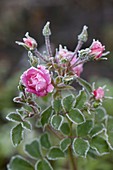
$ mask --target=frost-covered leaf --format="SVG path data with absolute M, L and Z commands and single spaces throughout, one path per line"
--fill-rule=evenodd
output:
M 28 130 L 32 130 L 32 126 L 30 122 L 28 121 L 23 121 L 22 124 L 23 128 L 27 129 Z
M 90 132 L 90 136 L 92 137 L 96 136 L 102 132 L 103 132 L 104 129 L 105 131 L 105 126 L 104 128 L 103 124 L 101 124 L 97 125 L 99 124 L 95 125 L 91 131 Z
M 64 139 L 60 142 L 60 146 L 62 151 L 66 151 L 70 145 L 71 143 L 71 139 L 70 138 L 66 138 Z
M 101 137 L 97 136 L 96 136 L 94 137 L 93 137 L 90 143 L 91 148 L 95 149 L 99 155 L 103 155 L 109 152 L 109 147 L 106 141 L 106 140 Z
M 45 124 L 49 124 L 48 123 L 53 111 L 52 112 L 52 107 L 51 106 L 49 107 L 42 112 L 41 118 L 41 122 L 42 126 L 47 125 Z
M 21 117 L 18 113 L 12 112 L 8 114 L 6 118 L 11 121 L 16 122 L 22 122 L 22 118 Z
M 103 121 L 106 117 L 107 113 L 106 115 L 106 111 L 105 108 L 101 107 L 97 108 L 96 111 L 95 118 L 97 122 L 99 122 Z
M 11 135 L 12 141 L 14 146 L 17 146 L 19 143 L 20 145 L 20 143 L 23 139 L 23 129 L 21 123 L 17 125 L 11 130 Z
M 36 163 L 35 170 L 53 170 L 52 166 L 51 165 L 46 159 L 41 159 L 43 160 L 40 160 Z
M 61 126 L 64 119 L 63 116 L 59 115 L 53 115 L 51 118 L 51 125 L 54 129 L 59 130 Z
M 43 148 L 44 147 L 45 149 L 49 149 L 51 146 L 50 140 L 48 135 L 49 134 L 46 133 L 42 134 L 40 138 L 40 142 Z
M 76 124 L 80 124 L 84 122 L 85 120 L 84 116 L 80 110 L 79 109 L 75 109 L 73 108 L 68 112 L 70 113 L 66 114 L 67 116 L 70 120 L 72 122 Z
M 88 82 L 83 79 L 79 77 L 76 77 L 77 82 L 85 89 L 86 89 L 87 92 L 90 96 L 90 94 L 92 91 L 92 87 Z
M 9 170 L 34 170 L 34 167 L 26 160 L 24 158 L 17 155 L 18 156 L 12 157 L 12 160 L 11 158 L 10 162 L 7 167 L 8 169 Z
M 61 99 L 57 99 L 53 101 L 53 107 L 56 113 L 57 113 L 61 112 L 62 108 Z
M 65 135 L 69 135 L 70 133 L 70 128 L 68 123 L 66 122 L 62 123 L 62 124 L 60 128 L 60 131 Z
M 79 109 L 83 108 L 83 107 L 85 103 L 87 98 L 86 93 L 83 88 L 79 93 L 77 97 L 76 98 L 76 102 L 75 107 Z
M 113 117 L 109 116 L 107 119 L 106 123 L 107 125 L 106 124 L 107 128 L 108 142 L 110 146 L 110 147 L 113 151 Z
M 79 137 L 87 136 L 91 130 L 93 126 L 93 121 L 91 120 L 85 120 L 87 121 L 77 126 L 77 133 Z
M 55 160 L 59 159 L 64 158 L 64 153 L 60 148 L 56 147 L 52 147 L 52 149 L 51 147 L 47 156 L 49 160 Z
M 40 144 L 39 143 L 37 140 L 32 141 L 30 144 L 26 144 L 25 147 L 25 152 L 31 157 L 36 159 L 41 158 Z
M 69 112 L 72 108 L 74 104 L 75 100 L 74 96 L 72 95 L 68 95 L 70 96 L 65 96 L 67 97 L 63 98 L 62 104 L 63 102 L 63 106 L 66 112 Z
M 79 156 L 86 157 L 88 151 L 90 146 L 88 141 L 81 138 L 75 138 L 73 142 L 73 150 L 75 154 Z

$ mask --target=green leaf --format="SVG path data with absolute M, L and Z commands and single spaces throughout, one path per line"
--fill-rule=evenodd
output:
M 109 144 L 111 149 L 113 150 L 113 117 L 109 116 L 107 119 L 107 123 L 106 121 L 107 125 L 107 129 L 108 139 L 108 144 Z
M 30 122 L 28 121 L 23 121 L 22 124 L 23 128 L 27 129 L 28 130 L 32 130 L 32 126 Z
M 11 121 L 16 122 L 22 122 L 22 118 L 21 117 L 18 113 L 12 112 L 13 113 L 9 113 L 6 118 Z
M 60 159 L 64 157 L 64 153 L 63 152 L 60 148 L 56 147 L 52 147 L 49 152 L 47 156 L 49 160 L 55 160 Z
M 87 121 L 77 126 L 77 133 L 79 137 L 83 137 L 88 135 L 91 130 L 93 126 L 93 121 L 91 120 L 85 120 Z
M 25 147 L 25 152 L 31 157 L 36 159 L 41 158 L 41 154 L 39 142 L 36 140 L 32 141 L 30 144 L 26 144 Z
M 109 152 L 109 148 L 107 142 L 102 138 L 98 136 L 94 136 L 96 137 L 92 138 L 91 143 L 90 141 L 91 148 L 95 149 L 99 155 L 107 154 Z
M 53 169 L 50 163 L 45 159 L 41 160 L 40 160 L 36 163 L 35 170 L 53 170 Z
M 42 126 L 45 126 L 47 123 L 48 125 L 48 123 L 53 111 L 52 112 L 52 107 L 51 106 L 49 107 L 42 112 L 41 118 L 41 122 Z
M 83 107 L 85 103 L 87 98 L 86 93 L 83 88 L 79 93 L 77 97 L 76 98 L 76 102 L 75 107 L 79 109 L 83 108 Z
M 18 156 L 15 156 L 14 158 L 13 156 L 10 162 L 7 167 L 8 169 L 9 170 L 34 170 L 33 166 L 26 160 L 22 157 Z
M 60 128 L 61 132 L 65 135 L 69 135 L 70 133 L 70 128 L 67 122 L 64 122 L 61 126 Z
M 107 141 L 109 145 L 109 146 L 113 151 L 113 132 L 111 131 L 109 131 L 107 135 L 108 135 L 108 140 Z
M 113 117 L 109 116 L 107 119 L 107 131 L 109 132 L 113 132 Z
M 67 97 L 63 98 L 63 103 L 62 101 L 63 105 L 63 106 L 66 112 L 69 112 L 67 111 L 71 110 L 72 106 L 73 107 L 75 99 L 73 95 L 68 95 L 70 96 L 65 96 Z
M 95 118 L 97 122 L 99 122 L 103 121 L 106 117 L 107 113 L 106 115 L 106 110 L 102 107 L 100 107 L 96 109 L 96 111 Z
M 63 152 L 67 150 L 71 143 L 71 139 L 70 138 L 67 138 L 63 139 L 60 143 L 61 150 L 63 151 Z
M 48 134 L 47 133 L 43 133 L 45 134 L 42 134 L 40 138 L 40 142 L 43 148 L 44 147 L 45 149 L 49 149 L 51 146 L 51 145 Z
M 103 124 L 97 125 L 99 124 L 95 125 L 94 127 L 90 132 L 90 136 L 92 137 L 96 136 L 102 132 L 104 132 L 102 131 L 106 129 L 104 128 Z
M 69 113 L 65 115 L 70 119 L 70 121 L 76 124 L 80 124 L 84 122 L 85 120 L 85 119 L 82 113 L 79 109 L 76 109 L 72 108 L 69 112 Z
M 62 108 L 61 99 L 57 99 L 53 101 L 53 107 L 56 113 L 57 113 L 61 112 Z
M 53 115 L 51 118 L 51 125 L 54 129 L 59 130 L 62 124 L 64 118 L 62 117 L 64 116 L 58 115 Z
M 87 152 L 88 152 L 90 147 L 89 146 L 89 142 L 86 140 L 84 140 L 80 138 L 75 138 L 73 142 L 73 147 L 72 145 L 74 153 L 79 156 L 86 157 L 87 156 Z
M 89 96 L 92 91 L 92 87 L 88 82 L 83 79 L 79 77 L 76 77 L 77 82 L 84 88 L 85 88 L 88 94 L 89 94 Z
M 11 134 L 13 145 L 16 146 L 19 144 L 20 144 L 20 143 L 23 139 L 23 129 L 21 123 L 17 125 L 11 130 Z

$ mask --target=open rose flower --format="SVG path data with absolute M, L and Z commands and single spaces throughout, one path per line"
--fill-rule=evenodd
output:
M 91 46 L 90 47 L 91 52 L 89 53 L 92 55 L 94 55 L 94 59 L 98 59 L 102 56 L 104 49 L 105 51 L 105 46 L 102 45 L 100 41 L 99 43 L 98 39 L 97 41 L 93 40 L 93 42 Z
M 104 95 L 104 91 L 102 87 L 101 87 L 97 88 L 97 89 L 93 91 L 93 94 L 96 100 L 100 100 L 103 99 Z
M 48 94 L 46 93 L 52 92 L 54 88 L 52 84 L 51 83 L 51 78 L 49 72 L 44 66 L 40 65 L 37 68 L 33 67 L 32 67 L 27 70 L 22 74 L 21 79 L 22 82 L 25 87 L 25 89 L 27 92 L 36 94 L 38 96 L 44 96 Z
M 56 55 L 55 57 L 58 64 L 63 67 L 67 67 L 69 63 L 70 66 L 72 66 L 74 67 L 70 67 L 72 72 L 78 76 L 80 76 L 80 75 L 83 70 L 83 64 L 78 64 L 80 65 L 74 66 L 73 66 L 76 61 L 77 59 L 76 54 L 73 58 L 74 52 L 68 51 L 68 50 L 64 48 L 64 49 L 60 46 L 59 50 Z
M 16 42 L 18 45 L 22 45 L 23 46 L 29 50 L 33 50 L 37 47 L 37 43 L 35 39 L 29 36 L 29 35 L 28 31 L 25 35 L 26 38 L 23 38 L 23 42 L 16 41 Z

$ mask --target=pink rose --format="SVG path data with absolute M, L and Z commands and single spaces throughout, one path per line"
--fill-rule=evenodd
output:
M 102 87 L 101 87 L 97 88 L 97 89 L 93 91 L 93 94 L 96 100 L 101 100 L 104 96 L 104 91 Z
M 71 66 L 75 63 L 77 59 L 77 58 L 75 55 L 73 58 L 74 52 L 68 51 L 67 49 L 63 49 L 61 46 L 55 57 L 58 64 L 63 67 L 67 67 L 70 63 L 70 67 Z M 83 64 L 79 64 L 79 65 L 72 67 L 71 67 L 71 71 L 78 76 L 80 76 L 80 75 L 83 70 Z
M 54 88 L 52 84 L 51 83 L 51 78 L 48 70 L 43 66 L 39 65 L 37 68 L 33 67 L 32 67 L 27 70 L 22 74 L 21 79 L 22 82 L 25 87 L 25 89 L 27 92 L 36 94 L 38 96 L 44 96 L 48 94 L 46 93 L 52 92 Z
M 94 55 L 94 59 L 97 59 L 101 57 L 103 53 L 104 49 L 105 51 L 105 46 L 102 45 L 100 41 L 99 43 L 98 39 L 97 41 L 93 40 L 93 42 L 91 46 L 90 47 L 91 53 L 89 54 Z
M 37 44 L 36 40 L 29 36 L 29 33 L 28 32 L 25 34 L 26 38 L 23 38 L 24 44 L 23 42 L 19 42 L 17 41 L 15 42 L 19 45 L 21 45 L 25 47 L 30 50 L 34 50 L 37 46 Z

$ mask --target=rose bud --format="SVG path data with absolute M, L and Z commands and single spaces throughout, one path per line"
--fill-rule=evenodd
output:
M 102 87 L 101 87 L 97 88 L 97 89 L 93 91 L 93 94 L 96 100 L 100 100 L 103 99 L 104 95 L 104 91 Z
M 102 45 L 100 41 L 99 43 L 98 39 L 97 41 L 93 40 L 93 42 L 90 47 L 91 53 L 90 51 L 90 55 L 93 55 L 94 57 L 94 59 L 98 59 L 101 58 L 102 55 L 104 50 L 105 50 L 105 46 Z

